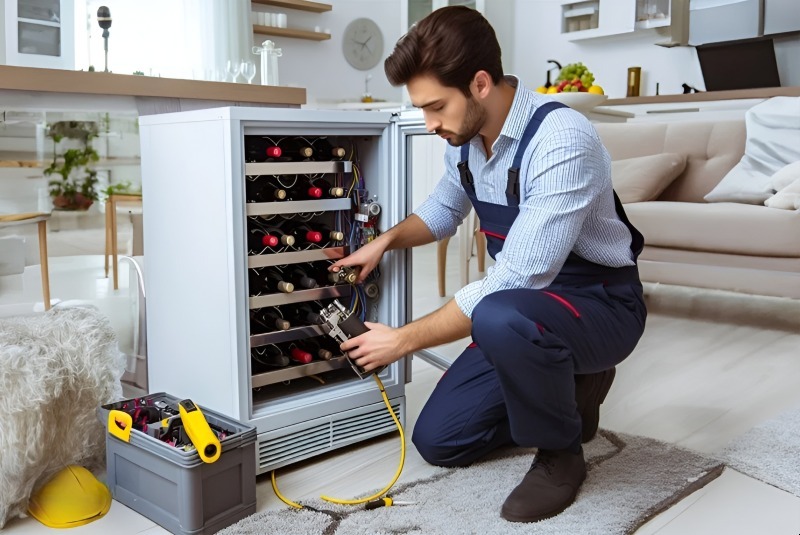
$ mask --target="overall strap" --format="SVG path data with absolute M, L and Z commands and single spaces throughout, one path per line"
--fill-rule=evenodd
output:
M 508 206 L 518 206 L 520 198 L 519 189 L 519 171 L 524 153 L 532 139 L 538 130 L 545 117 L 552 111 L 561 108 L 568 107 L 558 102 L 548 102 L 537 109 L 529 121 L 519 142 L 518 147 L 511 166 L 508 171 L 508 179 L 506 191 L 506 195 Z
M 469 169 L 468 164 L 470 141 L 461 146 L 461 160 L 457 166 L 459 171 L 461 184 L 468 196 L 473 197 L 476 195 L 474 185 L 474 178 Z

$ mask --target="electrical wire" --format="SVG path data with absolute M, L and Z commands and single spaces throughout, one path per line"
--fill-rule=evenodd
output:
M 406 450 L 405 436 L 403 428 L 397 416 L 392 408 L 383 384 L 376 373 L 373 376 L 381 393 L 382 398 L 399 432 L 401 445 L 401 451 L 399 465 L 391 481 L 380 491 L 368 497 L 356 499 L 341 499 L 323 495 L 320 499 L 333 503 L 344 505 L 357 505 L 377 499 L 386 495 L 400 477 L 404 466 Z M 275 471 L 274 469 L 271 474 L 272 487 L 277 497 L 284 503 L 294 508 L 299 509 L 304 508 L 301 504 L 291 501 L 281 494 L 277 486 Z

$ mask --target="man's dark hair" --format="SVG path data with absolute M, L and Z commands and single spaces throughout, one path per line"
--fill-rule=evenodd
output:
M 469 86 L 475 74 L 482 69 L 488 72 L 494 84 L 498 84 L 503 76 L 500 47 L 493 28 L 479 11 L 462 6 L 452 6 L 438 9 L 414 25 L 398 42 L 384 64 L 385 72 L 390 83 L 395 86 L 407 84 L 411 79 L 419 75 L 430 75 L 436 78 L 442 85 L 459 89 L 469 98 L 470 94 Z

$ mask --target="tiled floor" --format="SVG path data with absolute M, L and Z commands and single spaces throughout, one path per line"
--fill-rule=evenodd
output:
M 796 388 L 800 370 L 797 348 L 800 344 L 800 333 L 723 324 L 696 317 L 678 318 L 651 312 L 646 333 L 634 354 L 618 368 L 617 379 L 602 409 L 601 425 L 612 430 L 644 435 L 710 453 L 758 423 L 770 419 L 782 410 L 800 405 L 800 389 Z M 636 533 L 650 535 L 720 534 L 739 535 L 758 533 L 797 535 L 800 531 L 800 498 L 728 469 L 721 477 L 646 524 Z M 281 470 L 277 478 L 283 495 L 300 500 L 325 494 L 347 497 L 384 485 L 395 472 L 399 448 L 396 434 Z M 76 261 L 53 259 L 54 297 L 72 287 L 96 292 L 81 297 L 99 301 L 127 291 L 110 292 L 102 271 L 102 256 L 83 257 L 84 270 L 75 269 Z M 102 520 L 71 530 L 76 533 L 116 533 L 121 535 L 166 533 L 163 529 L 116 502 Z M 415 255 L 415 312 L 418 316 L 444 302 L 435 291 L 435 248 L 428 246 Z M 407 387 L 407 427 L 411 429 L 427 396 L 442 372 L 419 359 L 414 359 L 413 380 Z M 400 482 L 416 479 L 431 472 L 409 442 L 406 463 Z M 273 493 L 267 476 L 257 478 L 258 510 L 285 508 Z M 6 527 L 8 535 L 39 534 L 51 531 L 33 519 L 12 520 Z M 456 239 L 451 241 L 448 271 L 449 296 L 458 283 Z M 459 342 L 443 348 L 441 353 L 452 358 L 464 344 Z

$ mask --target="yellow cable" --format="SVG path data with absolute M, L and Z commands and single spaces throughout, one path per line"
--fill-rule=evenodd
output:
M 340 499 L 327 496 L 321 496 L 321 499 L 333 503 L 349 505 L 355 505 L 368 502 L 383 496 L 387 493 L 399 478 L 403 469 L 405 457 L 405 438 L 403 429 L 401 424 L 394 412 L 392 408 L 382 383 L 377 374 L 372 375 L 379 386 L 383 400 L 393 419 L 399 431 L 401 443 L 401 455 L 398 468 L 393 478 L 387 486 L 379 492 L 367 497 L 359 499 L 349 500 Z
M 271 475 L 271 479 L 272 485 L 274 492 L 279 499 L 286 504 L 294 508 L 300 509 L 304 507 L 297 503 L 291 501 L 284 497 L 280 492 L 277 486 L 276 479 L 275 470 L 272 470 Z
M 398 480 L 403 470 L 405 458 L 405 437 L 402 425 L 396 415 L 392 408 L 384 387 L 378 375 L 374 374 L 373 376 L 381 393 L 383 400 L 399 431 L 401 444 L 401 453 L 399 465 L 394 476 L 388 485 L 383 489 L 377 493 L 365 498 L 350 500 L 339 499 L 327 496 L 321 496 L 321 499 L 333 503 L 348 505 L 358 505 L 384 496 Z M 300 509 L 304 506 L 289 500 L 282 495 L 277 487 L 275 469 L 271 473 L 272 487 L 277 497 L 286 504 L 294 508 Z

